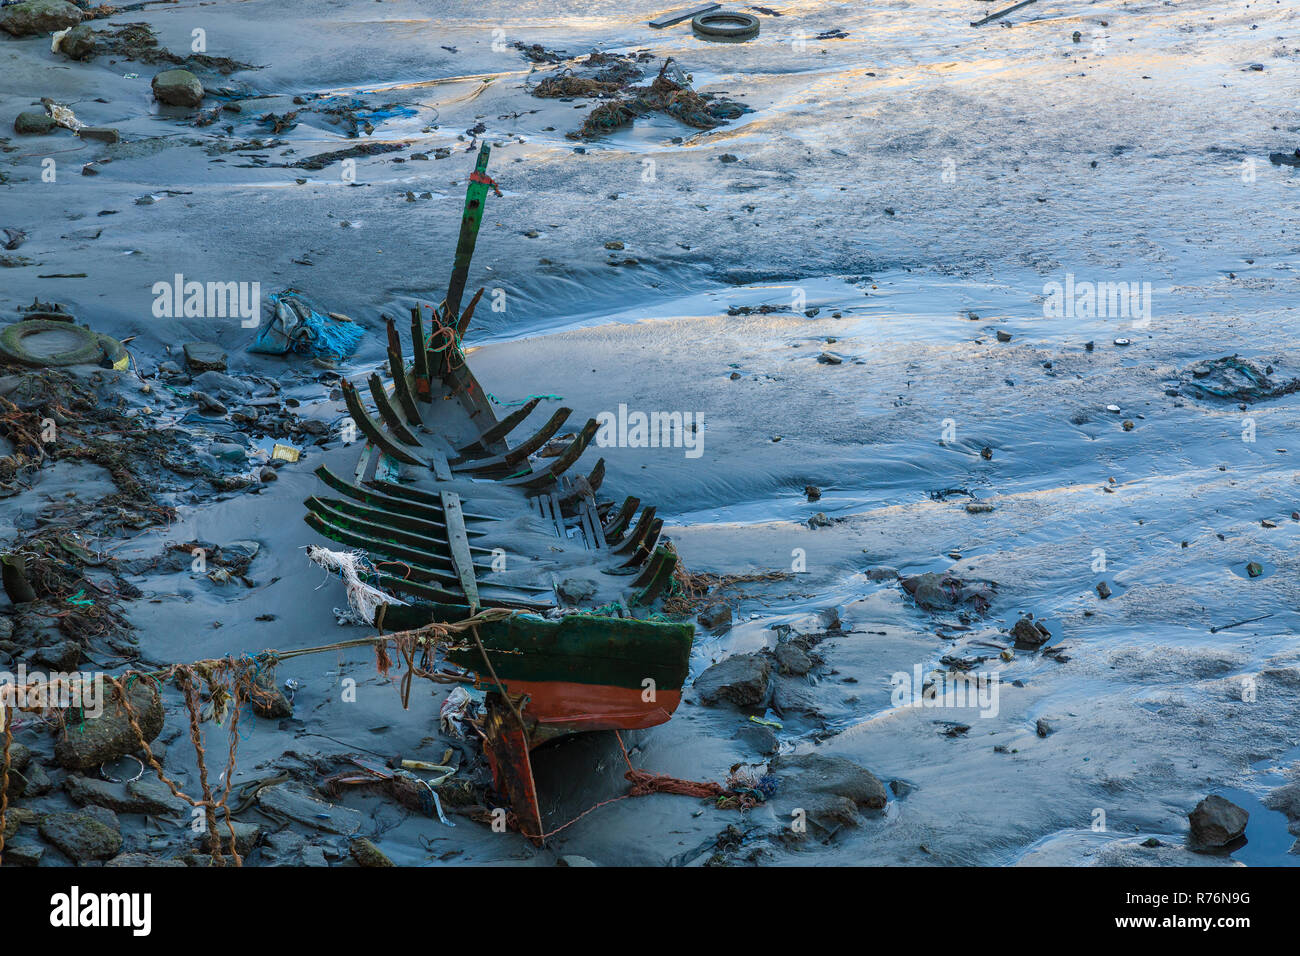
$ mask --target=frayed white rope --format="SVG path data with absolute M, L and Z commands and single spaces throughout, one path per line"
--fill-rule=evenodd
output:
M 343 613 L 338 607 L 333 611 L 342 620 L 349 620 L 369 626 L 375 624 L 375 615 L 381 605 L 389 604 L 403 607 L 406 603 L 364 582 L 360 575 L 372 571 L 368 558 L 362 551 L 335 551 L 312 545 L 307 547 L 308 558 L 315 564 L 332 573 L 339 575 L 343 582 L 347 593 L 350 613 Z

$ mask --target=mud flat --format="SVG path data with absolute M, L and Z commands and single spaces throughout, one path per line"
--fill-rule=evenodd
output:
M 470 283 L 490 289 L 466 340 L 483 386 L 503 403 L 559 394 L 578 420 L 626 408 L 702 416 L 700 455 L 679 447 L 606 449 L 608 494 L 632 487 L 656 503 L 690 572 L 768 577 L 716 591 L 701 605 L 690 691 L 671 723 L 626 737 L 636 766 L 693 780 L 722 780 L 738 762 L 776 781 L 771 798 L 744 813 L 666 794 L 608 803 L 537 848 L 450 808 L 450 826 L 381 792 L 319 793 L 344 754 L 438 760 L 461 745 L 436 726 L 443 691 L 418 693 L 407 711 L 368 651 L 287 660 L 274 679 L 295 681 L 291 714 L 243 721 L 235 786 L 259 782 L 242 811 L 251 863 L 349 863 L 357 835 L 403 866 L 469 862 L 549 865 L 568 855 L 604 864 L 1293 864 L 1300 680 L 1298 418 L 1294 247 L 1297 171 L 1267 158 L 1298 147 L 1287 10 L 1204 3 L 1094 4 L 1076 16 L 1034 9 L 974 30 L 985 4 L 788 5 L 748 44 L 708 44 L 681 28 L 649 31 L 653 5 L 488 4 L 436 16 L 422 3 L 155 5 L 87 23 L 97 31 L 143 21 L 181 59 L 201 27 L 209 55 L 259 67 L 231 72 L 191 63 L 209 93 L 199 110 L 154 104 L 149 80 L 173 63 L 51 54 L 49 36 L 0 39 L 7 83 L 0 95 L 0 225 L 26 233 L 0 268 L 0 310 L 54 301 L 131 349 L 135 370 L 71 372 L 130 421 L 161 420 L 177 472 L 158 463 L 132 519 L 104 523 L 104 500 L 123 491 L 105 462 L 54 457 L 23 473 L 0 518 L 6 549 L 20 548 L 52 525 L 116 562 L 117 577 L 63 550 L 77 576 L 117 593 L 111 643 L 50 624 L 38 637 L 8 605 L 4 669 L 76 639 L 83 668 L 110 670 L 322 644 L 367 633 L 336 622 L 342 586 L 305 561 L 301 501 L 317 490 L 316 465 L 348 472 L 358 450 L 340 439 L 339 374 L 361 382 L 384 356 L 381 318 L 442 297 L 464 184 L 479 142 L 492 143 L 495 181 Z M 152 792 L 126 793 L 135 762 L 72 769 L 55 758 L 53 728 L 29 719 L 14 738 L 29 751 L 16 844 L 45 866 L 129 854 L 202 863 L 185 809 Z M 367 329 L 358 351 L 336 366 L 247 354 L 253 333 L 231 318 L 156 316 L 154 286 L 175 277 L 301 289 Z M 648 58 L 646 80 L 671 56 L 698 89 L 752 110 L 707 131 L 655 114 L 587 142 L 568 138 L 598 101 L 533 97 L 529 89 L 594 50 Z M 538 780 L 553 827 L 626 790 L 619 746 L 604 735 L 565 741 L 538 755 Z M 1212 792 L 1250 811 L 1246 845 L 1225 856 L 1189 850 L 1188 812 Z M 70 106 L 84 123 L 118 129 L 120 143 L 8 130 L 44 97 Z M 169 686 L 159 749 L 172 779 L 197 787 L 183 701 Z M 996 676 L 996 693 L 968 706 L 902 706 L 919 673 L 921 687 Z M 1250 362 L 1277 389 L 1215 396 L 1227 356 Z M 187 368 L 181 346 L 198 341 L 227 352 L 232 383 Z M 1126 315 L 1054 295 L 1132 282 Z M 278 439 L 307 453 L 264 480 L 258 451 Z M 188 544 L 218 547 L 230 560 L 196 572 Z M 204 724 L 208 752 L 222 754 L 228 728 Z M 556 63 L 531 60 L 514 42 L 562 53 Z M 265 423 L 231 421 L 252 406 Z

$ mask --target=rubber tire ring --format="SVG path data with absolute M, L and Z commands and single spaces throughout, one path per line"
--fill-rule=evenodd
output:
M 0 352 L 21 364 L 36 367 L 56 367 L 83 364 L 97 364 L 104 351 L 96 334 L 83 327 L 59 321 L 41 320 L 29 320 L 8 326 L 0 331 Z M 39 356 L 27 350 L 22 344 L 22 340 L 30 335 L 47 331 L 54 331 L 75 334 L 82 341 L 79 346 L 47 356 Z
M 746 40 L 758 35 L 760 31 L 760 22 L 756 16 L 740 12 L 716 11 L 696 15 L 691 21 L 693 32 L 702 39 Z

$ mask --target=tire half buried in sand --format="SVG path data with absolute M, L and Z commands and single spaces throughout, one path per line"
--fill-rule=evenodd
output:
M 0 330 L 0 351 L 4 356 L 22 364 L 37 367 L 57 367 L 81 364 L 98 364 L 105 356 L 113 367 L 118 367 L 126 358 L 126 352 L 120 343 L 108 336 L 97 334 L 83 327 L 67 322 L 39 319 L 16 323 Z

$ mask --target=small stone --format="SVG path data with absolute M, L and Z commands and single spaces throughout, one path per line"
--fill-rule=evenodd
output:
M 1252 578 L 1258 577 L 1262 575 L 1264 571 L 1262 565 L 1257 562 L 1252 561 L 1247 564 L 1246 567 L 1247 574 Z
M 1212 848 L 1224 847 L 1243 835 L 1249 818 L 1249 812 L 1218 795 L 1212 795 L 1203 799 L 1189 815 L 1191 842 L 1196 846 Z
M 37 135 L 49 133 L 55 128 L 55 122 L 52 116 L 44 112 L 30 111 L 25 111 L 18 114 L 14 122 L 14 129 L 17 134 Z
M 706 669 L 693 683 L 706 705 L 724 700 L 739 706 L 758 706 L 767 700 L 771 668 L 766 658 L 757 654 L 739 654 L 728 658 Z
M 210 371 L 224 372 L 227 368 L 227 354 L 215 344 L 200 342 L 192 342 L 184 345 L 183 350 L 188 368 L 195 374 Z
M 263 832 L 261 825 L 234 820 L 231 824 L 234 830 L 235 848 L 241 857 L 245 857 L 253 851 L 262 838 Z M 225 855 L 229 850 L 231 835 L 222 812 L 217 812 L 217 832 L 220 844 L 220 852 Z M 210 851 L 211 843 L 210 833 L 205 826 L 201 832 L 195 835 L 195 843 L 201 851 Z
M 701 626 L 709 630 L 719 630 L 728 626 L 732 623 L 733 615 L 732 608 L 725 603 L 721 603 L 700 613 L 697 619 Z
M 818 357 L 817 361 L 822 364 L 833 365 L 840 365 L 843 361 L 841 357 L 833 353 L 823 351 Z
M 991 460 L 994 454 L 992 448 L 986 445 L 980 452 L 981 456 L 984 460 Z
M 383 867 L 395 867 L 394 863 L 368 839 L 357 837 L 350 842 L 349 848 L 352 858 L 362 867 L 372 868 Z
M 51 814 L 42 819 L 39 825 L 40 836 L 75 863 L 80 863 L 91 860 L 105 860 L 117 855 L 122 848 L 123 840 L 114 815 L 109 810 L 96 813 L 89 810 L 68 813 L 64 812 Z
M 573 867 L 596 867 L 598 864 L 585 857 L 574 854 L 567 854 L 560 857 L 556 862 L 556 866 Z
M 63 36 L 59 42 L 58 51 L 68 58 L 75 60 L 87 60 L 93 56 L 95 49 L 95 32 L 88 24 L 82 23 L 70 29 Z M 84 138 L 84 129 L 81 133 Z
M 1097 583 L 1096 588 L 1097 593 L 1101 599 L 1105 599 L 1112 595 L 1112 591 L 1107 582 L 1103 581 Z
M 34 867 L 39 865 L 44 853 L 44 847 L 36 843 L 12 843 L 6 842 L 3 855 L 3 861 L 6 866 Z
M 994 510 L 994 506 L 988 503 L 976 502 L 971 502 L 966 504 L 965 509 L 968 513 L 974 514 L 985 513 L 989 513 Z
M 738 157 L 733 154 L 725 153 L 718 157 L 719 162 L 724 163 L 734 163 L 738 161 Z
M 788 643 L 778 644 L 774 656 L 782 673 L 800 676 L 807 674 L 813 667 L 813 662 L 806 652 L 796 644 Z
M 1027 616 L 1020 618 L 1012 628 L 1010 634 L 1018 642 L 1026 645 L 1035 646 L 1043 644 L 1050 636 L 1047 630 Z
M 151 86 L 155 97 L 159 102 L 168 105 L 193 108 L 200 105 L 205 94 L 202 84 L 194 74 L 186 70 L 177 69 L 164 71 L 153 78 Z
M 590 600 L 595 594 L 597 590 L 596 584 L 590 580 L 585 578 L 570 577 L 563 580 L 557 589 L 560 597 L 568 603 L 575 605 Z
M 1012 334 L 1002 330 L 997 330 L 995 334 L 998 341 L 1004 343 L 1010 342 L 1012 339 Z
M 226 405 L 206 392 L 198 391 L 191 391 L 190 398 L 197 406 L 202 414 L 218 417 L 226 416 L 228 410 Z
M 611 240 L 604 244 L 604 248 L 611 250 L 623 250 L 625 247 L 623 242 L 615 240 Z
M 278 480 L 278 474 L 274 467 L 266 466 L 259 471 L 259 480 L 263 483 L 269 483 Z
M 1045 718 L 1038 718 L 1036 722 L 1036 733 L 1041 738 L 1045 738 L 1053 732 L 1053 727 Z
M 809 502 L 814 502 L 820 500 L 822 493 L 821 489 L 816 486 L 810 485 L 806 485 L 804 491 L 806 498 Z
M 808 519 L 807 526 L 811 529 L 816 529 L 825 527 L 829 527 L 834 523 L 822 512 L 818 512 Z

